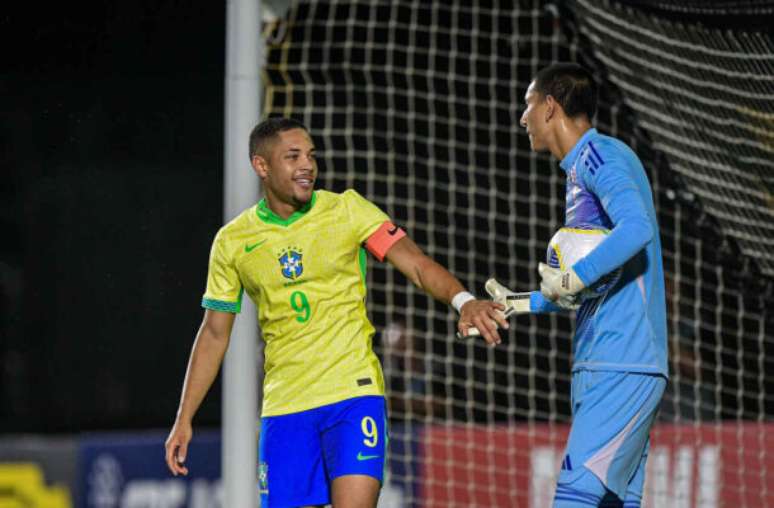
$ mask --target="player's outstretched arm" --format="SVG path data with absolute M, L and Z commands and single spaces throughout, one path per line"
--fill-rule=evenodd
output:
M 217 375 L 229 342 L 235 314 L 226 312 L 215 311 L 207 309 L 192 349 L 184 382 L 180 403 L 175 422 L 165 443 L 166 455 L 166 462 L 170 470 L 175 476 L 179 474 L 187 475 L 188 470 L 184 465 L 187 454 L 187 448 L 192 436 L 192 419 Z
M 386 253 L 386 259 L 398 269 L 418 287 L 424 290 L 437 300 L 449 304 L 456 295 L 466 290 L 455 276 L 438 263 L 429 257 L 408 237 L 403 237 L 392 246 Z M 460 318 L 458 322 L 458 331 L 466 336 L 469 328 L 475 327 L 490 345 L 500 344 L 500 337 L 497 330 L 498 325 L 508 329 L 508 323 L 503 314 L 504 306 L 496 302 L 473 299 L 466 302 L 460 307 Z

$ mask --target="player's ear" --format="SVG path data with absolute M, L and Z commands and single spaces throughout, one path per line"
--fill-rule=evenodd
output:
M 546 99 L 545 117 L 545 121 L 548 122 L 555 114 L 557 112 L 558 104 L 555 99 L 551 95 L 547 95 L 545 101 Z
M 261 178 L 265 178 L 268 174 L 268 164 L 265 158 L 260 155 L 256 154 L 251 157 L 251 164 L 256 174 Z

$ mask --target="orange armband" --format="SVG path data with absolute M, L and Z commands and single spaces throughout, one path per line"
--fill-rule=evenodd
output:
M 405 231 L 392 223 L 388 221 L 382 224 L 365 242 L 366 249 L 380 261 L 383 261 L 386 254 L 395 243 L 406 235 Z

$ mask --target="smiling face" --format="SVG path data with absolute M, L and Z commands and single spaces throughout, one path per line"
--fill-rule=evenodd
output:
M 529 136 L 531 147 L 533 151 L 544 151 L 548 149 L 547 137 L 549 132 L 548 125 L 551 116 L 549 108 L 549 101 L 537 90 L 535 80 L 529 86 L 525 95 L 526 108 L 520 119 L 520 125 L 525 128 Z
M 305 130 L 298 128 L 280 132 L 266 143 L 265 148 L 260 154 L 253 155 L 251 162 L 256 172 L 262 180 L 269 207 L 276 213 L 286 218 L 311 200 L 318 169 L 315 157 L 315 147 L 309 135 Z

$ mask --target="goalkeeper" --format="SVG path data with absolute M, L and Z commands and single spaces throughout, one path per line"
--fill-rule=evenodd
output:
M 659 232 L 650 185 L 640 160 L 629 147 L 617 139 L 600 134 L 590 125 L 596 111 L 597 89 L 592 74 L 576 64 L 556 64 L 538 72 L 525 93 L 526 108 L 519 122 L 527 131 L 533 151 L 548 151 L 555 157 L 566 174 L 566 226 L 593 224 L 612 231 L 594 251 L 564 271 L 540 263 L 541 291 L 504 297 L 508 291 L 492 282 L 487 285 L 498 301 L 508 301 L 510 312 L 549 312 L 563 309 L 577 309 L 576 329 L 572 346 L 573 357 L 571 399 L 573 420 L 554 498 L 555 508 L 599 506 L 610 502 L 627 508 L 641 506 L 650 432 L 667 380 L 667 343 L 664 280 Z M 607 293 L 597 298 L 582 300 L 581 291 L 620 266 L 624 269 L 620 281 Z
M 261 506 L 376 506 L 384 469 L 387 437 L 383 376 L 379 362 L 370 345 L 375 331 L 367 316 L 365 278 L 366 250 L 380 260 L 388 260 L 417 286 L 460 311 L 459 331 L 465 334 L 470 326 L 481 327 L 486 341 L 493 345 L 499 341 L 496 325 L 506 326 L 501 304 L 474 299 L 448 271 L 427 256 L 381 210 L 352 190 L 339 194 L 313 189 L 317 173 L 315 147 L 305 126 L 293 120 L 273 118 L 258 124 L 250 135 L 250 156 L 253 169 L 261 180 L 267 197 L 220 229 L 212 246 L 206 292 L 203 298 L 204 318 L 192 350 L 176 420 L 166 443 L 166 462 L 173 474 L 188 474 L 184 463 L 192 432 L 192 418 L 217 374 L 244 291 L 255 301 L 266 346 L 264 391 L 257 481 L 261 495 Z

